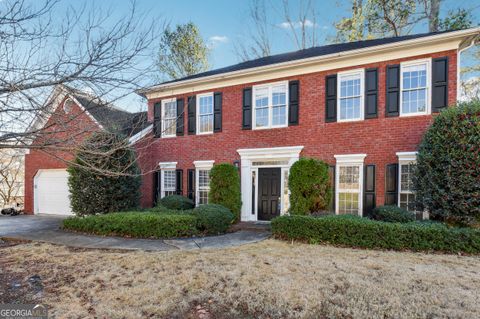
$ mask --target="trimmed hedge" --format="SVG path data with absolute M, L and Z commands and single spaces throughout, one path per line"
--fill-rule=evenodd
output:
M 234 214 L 227 208 L 221 205 L 215 204 L 206 204 L 195 208 L 192 213 L 197 219 L 197 227 L 200 231 L 205 233 L 214 235 L 222 233 L 225 233 L 235 219 Z
M 120 213 L 115 213 L 82 217 L 71 217 L 64 220 L 62 225 L 65 229 L 101 235 L 118 236 L 146 238 L 166 238 L 187 237 L 199 234 L 197 227 L 197 217 L 187 214 L 164 214 L 144 212 L 124 212 Z
M 453 253 L 462 252 L 476 254 L 480 253 L 480 230 L 468 228 L 449 228 L 442 224 L 420 223 L 416 222 L 408 223 L 390 223 L 375 221 L 360 217 L 343 215 L 345 216 L 338 216 L 313 217 L 307 216 L 281 216 L 272 220 L 272 232 L 278 238 L 290 240 L 299 240 L 311 243 L 325 243 L 353 247 L 400 250 L 427 251 L 439 251 Z
M 241 201 L 240 180 L 238 169 L 234 165 L 227 163 L 222 163 L 220 164 L 214 165 L 210 172 L 210 180 L 209 203 L 222 205 L 230 210 L 235 216 L 236 221 L 240 220 Z
M 330 202 L 332 195 L 327 164 L 323 161 L 311 158 L 301 158 L 294 163 L 290 169 L 288 184 L 290 191 L 290 213 L 296 215 L 304 215 L 326 210 Z
M 371 212 L 371 219 L 379 221 L 389 222 L 393 222 L 406 223 L 415 221 L 415 215 L 412 213 L 404 209 L 397 206 L 391 205 L 387 205 L 383 206 L 377 207 Z
M 163 197 L 158 203 L 168 209 L 179 210 L 186 210 L 193 209 L 195 205 L 194 204 L 192 200 L 184 196 L 178 195 L 171 195 Z

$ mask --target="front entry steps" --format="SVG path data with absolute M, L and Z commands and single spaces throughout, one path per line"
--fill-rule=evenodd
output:
M 236 232 L 234 231 L 245 230 L 251 231 L 266 232 L 270 232 L 271 230 L 271 225 L 269 221 L 253 221 L 249 222 L 240 222 L 236 224 L 232 225 L 229 231 Z

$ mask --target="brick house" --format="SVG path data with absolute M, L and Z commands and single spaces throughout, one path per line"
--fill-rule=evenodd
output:
M 33 140 L 25 157 L 24 189 L 25 195 L 25 214 L 54 214 L 67 215 L 71 214 L 66 168 L 69 160 L 73 159 L 73 149 L 93 132 L 101 130 L 115 131 L 133 138 L 146 127 L 146 112 L 130 113 L 104 102 L 92 95 L 60 84 L 53 91 L 46 103 L 46 110 L 38 116 L 28 129 L 33 132 L 38 131 L 42 133 Z
M 139 92 L 148 99 L 148 121 L 153 122 L 137 145 L 141 166 L 144 172 L 142 191 L 142 206 L 151 206 L 160 197 L 176 193 L 191 197 L 197 204 L 208 203 L 209 171 L 214 164 L 225 162 L 239 166 L 241 178 L 242 204 L 241 221 L 269 220 L 288 211 L 289 204 L 288 181 L 289 168 L 300 157 L 313 157 L 326 161 L 331 167 L 332 184 L 335 195 L 330 208 L 338 214 L 350 213 L 364 215 L 377 205 L 394 204 L 414 210 L 412 204 L 414 197 L 410 183 L 410 169 L 416 158 L 416 152 L 423 134 L 437 112 L 457 102 L 459 53 L 480 37 L 480 28 L 466 30 L 415 35 L 330 45 L 262 58 L 172 81 L 150 87 Z

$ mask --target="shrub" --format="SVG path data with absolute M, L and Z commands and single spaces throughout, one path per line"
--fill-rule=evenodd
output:
M 128 140 L 109 132 L 98 132 L 93 134 L 80 146 L 73 163 L 67 168 L 69 175 L 68 182 L 70 193 L 70 199 L 72 210 L 78 216 L 97 214 L 101 214 L 118 211 L 122 211 L 138 207 L 140 198 L 140 188 L 141 182 L 140 171 L 137 165 L 135 154 L 128 144 Z
M 213 204 L 219 204 L 229 209 L 235 216 L 236 221 L 240 220 L 241 201 L 240 180 L 238 170 L 235 166 L 227 163 L 221 163 L 223 164 L 214 165 L 210 172 L 210 183 L 209 202 Z
M 226 232 L 229 227 L 235 219 L 234 214 L 227 208 L 221 205 L 215 204 L 206 204 L 195 208 L 193 211 L 193 215 L 197 218 L 197 227 L 200 231 L 205 233 L 214 235 Z
M 331 198 L 331 189 L 328 171 L 328 165 L 322 161 L 310 158 L 302 158 L 294 163 L 290 169 L 288 184 L 291 193 L 290 198 L 290 213 L 293 214 L 301 215 L 325 210 L 329 205 Z
M 395 222 L 406 223 L 410 222 L 415 221 L 415 215 L 412 213 L 404 209 L 397 206 L 391 205 L 381 206 L 374 209 L 371 214 L 371 219 L 387 222 Z
M 159 202 L 159 204 L 168 209 L 179 210 L 184 210 L 193 209 L 195 205 L 194 204 L 192 200 L 186 197 L 179 195 L 169 195 L 171 196 L 166 196 L 162 198 Z
M 439 251 L 455 253 L 459 252 L 474 253 L 480 253 L 480 230 L 468 228 L 449 228 L 443 225 L 416 222 L 408 223 L 388 223 L 366 219 L 356 216 L 335 216 L 318 217 L 304 216 L 281 216 L 272 220 L 272 232 L 276 237 L 291 240 L 300 240 L 312 243 L 326 243 L 354 247 L 402 250 L 407 249 L 415 251 Z
M 476 100 L 472 102 L 459 104 L 455 107 L 451 107 L 441 112 L 435 119 L 433 123 L 424 136 L 419 148 L 417 163 L 413 180 L 418 203 L 423 205 L 429 212 L 432 218 L 446 221 L 450 223 L 466 225 L 480 221 L 480 101 Z
M 65 229 L 101 235 L 113 235 L 130 237 L 149 238 L 163 238 L 186 237 L 198 234 L 196 217 L 188 214 L 163 214 L 143 212 L 123 212 L 121 213 L 113 213 L 100 215 L 81 217 L 71 217 L 64 220 L 62 225 Z

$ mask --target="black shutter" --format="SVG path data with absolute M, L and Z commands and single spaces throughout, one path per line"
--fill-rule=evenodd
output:
M 156 102 L 153 107 L 154 113 L 154 119 L 153 123 L 154 137 L 161 137 L 161 102 Z
M 400 81 L 400 65 L 388 65 L 386 75 L 386 116 L 392 117 L 399 115 Z
M 188 169 L 187 174 L 187 197 L 190 199 L 195 202 L 195 169 Z
M 177 169 L 176 172 L 176 194 L 179 195 L 183 195 L 183 170 L 181 169 Z
M 443 108 L 448 107 L 448 57 L 440 57 L 432 60 L 432 112 L 439 112 Z
M 363 216 L 365 217 L 369 216 L 376 205 L 375 186 L 375 165 L 366 165 L 364 172 L 364 195 L 363 212 Z
M 335 189 L 335 175 L 336 169 L 335 165 L 331 165 L 333 166 L 329 166 L 329 177 L 331 186 L 332 194 L 331 199 L 329 204 L 328 209 L 330 212 L 335 212 L 335 201 L 336 196 Z
M 393 164 L 389 164 L 386 166 L 385 179 L 385 205 L 397 205 L 398 199 L 398 164 L 397 163 Z
M 183 136 L 184 134 L 184 99 L 180 99 L 178 100 L 177 101 L 177 114 L 176 131 L 176 135 L 179 136 Z
M 222 130 L 222 94 L 221 92 L 217 92 L 215 93 L 214 94 L 214 132 L 221 132 Z
M 298 125 L 299 123 L 299 80 L 289 81 L 289 108 L 288 121 L 288 125 Z
M 243 98 L 242 119 L 243 117 L 242 124 L 242 129 L 248 130 L 252 128 L 252 89 L 253 88 L 249 87 L 243 89 Z
M 154 172 L 153 177 L 153 206 L 156 206 L 159 200 L 160 200 L 161 192 L 161 172 L 162 171 L 158 170 Z
M 191 135 L 195 135 L 196 133 L 196 98 L 195 96 L 192 96 L 188 97 L 188 134 Z
M 366 69 L 365 76 L 365 119 L 373 118 L 377 118 L 378 84 L 378 69 L 376 68 Z
M 336 122 L 337 118 L 337 74 L 326 76 L 325 81 L 325 93 L 326 99 L 325 110 L 326 114 L 325 121 L 328 122 Z

